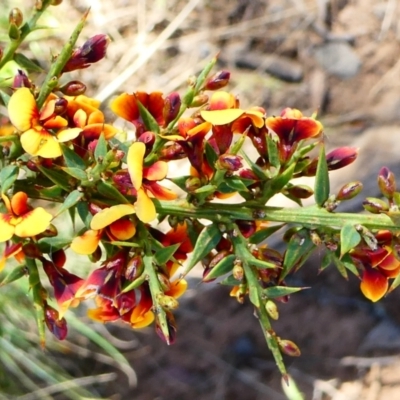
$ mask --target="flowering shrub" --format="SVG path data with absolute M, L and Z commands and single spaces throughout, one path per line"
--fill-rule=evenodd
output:
M 322 125 L 314 116 L 306 117 L 299 110 L 287 108 L 278 116 L 269 116 L 262 107 L 241 108 L 237 97 L 225 90 L 230 76 L 228 71 L 211 72 L 217 60 L 210 61 L 198 76 L 190 78 L 186 93 L 139 92 L 119 94 L 109 105 L 111 111 L 131 125 L 136 135 L 132 138 L 105 118 L 98 101 L 85 95 L 86 87 L 82 82 L 68 80 L 68 72 L 88 67 L 105 56 L 109 39 L 100 33 L 75 49 L 86 15 L 77 26 L 69 41 L 54 60 L 42 84 L 32 81 L 29 74 L 35 63 L 17 53 L 19 46 L 36 25 L 36 21 L 47 7 L 59 1 L 39 1 L 32 17 L 26 24 L 19 9 L 11 10 L 9 24 L 9 44 L 3 49 L 0 70 L 13 58 L 27 71 L 19 70 L 10 87 L 1 91 L 1 98 L 8 111 L 9 122 L 0 126 L 1 162 L 0 178 L 2 205 L 0 217 L 0 239 L 5 245 L 0 265 L 2 285 L 28 277 L 43 346 L 46 326 L 59 340 L 67 336 L 66 311 L 84 301 L 95 300 L 88 316 L 99 322 L 123 321 L 136 330 L 153 324 L 157 333 L 167 344 L 174 343 L 177 331 L 173 313 L 179 305 L 178 299 L 187 289 L 186 275 L 199 263 L 203 265 L 203 281 L 231 286 L 231 296 L 241 303 L 248 299 L 253 305 L 269 347 L 281 372 L 286 375 L 281 353 L 296 356 L 301 352 L 291 340 L 277 336 L 270 323 L 279 317 L 277 303 L 288 301 L 290 295 L 304 288 L 286 286 L 285 277 L 296 272 L 316 249 L 325 250 L 321 270 L 334 264 L 344 277 L 350 272 L 360 277 L 362 293 L 370 300 L 377 301 L 400 284 L 399 194 L 391 171 L 384 166 L 379 173 L 378 184 L 384 199 L 367 198 L 363 201 L 366 214 L 335 213 L 337 205 L 358 195 L 363 188 L 360 182 L 348 182 L 335 194 L 330 194 L 329 171 L 345 167 L 357 158 L 357 148 L 341 147 L 326 154 Z M 74 253 L 88 256 L 94 265 L 88 275 L 76 275 L 65 268 L 67 257 Z M 302 200 L 314 196 L 315 205 L 293 209 L 267 206 L 275 194 L 282 194 L 302 207 Z M 76 229 L 73 237 L 66 237 L 55 225 L 54 219 L 64 213 L 68 213 Z M 178 177 L 169 178 L 170 162 L 187 159 L 187 166 Z M 285 250 L 280 251 L 263 243 L 275 233 L 282 233 Z M 296 183 L 295 178 L 315 177 L 315 188 Z M 17 266 L 6 265 L 12 256 L 17 260 Z M 55 298 L 57 309 L 48 303 Z M 53 203 L 60 204 L 55 213 Z

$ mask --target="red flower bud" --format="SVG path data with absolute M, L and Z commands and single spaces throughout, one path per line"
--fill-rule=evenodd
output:
M 363 205 L 364 209 L 372 213 L 377 214 L 389 210 L 389 208 L 388 204 L 384 201 L 380 199 L 371 197 L 367 197 L 363 202 Z
M 222 88 L 226 86 L 229 82 L 230 76 L 230 72 L 225 70 L 221 70 L 216 73 L 211 77 L 208 79 L 205 85 L 205 89 L 208 90 L 217 90 Z
M 147 149 L 151 149 L 155 141 L 155 135 L 154 133 L 150 131 L 146 131 L 139 136 L 138 141 L 143 143 L 145 144 Z
M 359 181 L 354 181 L 344 185 L 339 191 L 336 197 L 336 199 L 340 201 L 345 200 L 349 200 L 355 197 L 361 192 L 363 188 L 363 184 Z
M 72 81 L 68 82 L 67 83 L 58 89 L 64 94 L 68 96 L 77 96 L 81 95 L 85 93 L 87 88 L 86 85 L 81 82 L 77 80 Z
M 297 186 L 292 186 L 285 189 L 288 193 L 288 194 L 298 199 L 306 199 L 313 195 L 314 192 L 309 186 L 305 185 L 295 185 Z
M 48 329 L 57 339 L 62 340 L 66 338 L 68 332 L 67 325 L 65 318 L 59 319 L 59 314 L 57 310 L 47 304 L 45 306 L 45 322 Z
M 290 356 L 295 357 L 297 357 L 301 355 L 300 349 L 298 347 L 295 343 L 289 340 L 283 340 L 279 338 L 278 339 L 278 344 L 283 353 Z
M 137 255 L 133 257 L 128 261 L 125 272 L 125 278 L 131 281 L 132 281 L 140 277 L 143 272 L 144 268 L 144 265 L 141 257 Z
M 168 123 L 174 120 L 178 114 L 181 106 L 181 99 L 179 93 L 175 92 L 173 92 L 166 97 L 164 102 L 163 115 L 165 121 L 165 125 L 168 125 Z
M 344 167 L 354 162 L 358 155 L 358 148 L 348 147 L 342 147 L 332 151 L 326 155 L 326 159 L 328 166 L 328 170 L 336 170 Z
M 60 98 L 55 101 L 55 106 L 54 113 L 58 115 L 62 115 L 66 112 L 68 104 L 68 101 L 64 98 Z
M 89 67 L 91 64 L 96 62 L 104 58 L 109 41 L 108 35 L 100 34 L 94 36 L 86 41 L 83 46 L 79 48 L 74 51 L 71 57 L 64 67 L 63 72 L 68 72 Z
M 51 254 L 51 258 L 56 267 L 61 268 L 65 265 L 66 259 L 66 255 L 64 250 L 62 249 L 59 250 Z
M 242 168 L 242 157 L 235 155 L 228 154 L 224 154 L 219 157 L 217 164 L 219 168 L 228 170 L 229 171 L 236 171 Z
M 394 194 L 396 190 L 396 182 L 394 174 L 386 167 L 382 167 L 379 172 L 378 177 L 378 184 L 381 191 L 384 196 L 389 199 L 392 199 Z
M 12 87 L 15 89 L 18 88 L 24 87 L 31 88 L 32 86 L 31 82 L 28 77 L 25 73 L 24 71 L 18 69 L 18 71 L 14 78 Z

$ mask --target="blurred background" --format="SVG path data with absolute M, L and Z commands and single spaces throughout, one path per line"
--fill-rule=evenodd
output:
M 333 174 L 332 190 L 351 180 L 362 180 L 365 186 L 363 197 L 378 195 L 376 177 L 381 166 L 386 165 L 399 175 L 400 121 L 400 2 L 396 0 L 125 0 L 65 1 L 59 6 L 51 8 L 41 21 L 51 30 L 42 30 L 29 37 L 24 49 L 45 69 L 52 55 L 56 55 L 85 10 L 91 6 L 89 19 L 78 44 L 98 33 L 107 33 L 111 39 L 106 59 L 88 69 L 71 75 L 88 85 L 87 95 L 102 100 L 105 107 L 111 97 L 121 92 L 162 90 L 165 94 L 183 89 L 188 77 L 199 72 L 209 59 L 219 53 L 219 68 L 230 69 L 232 78 L 229 90 L 238 96 L 244 106 L 260 105 L 266 108 L 269 115 L 277 114 L 285 107 L 296 107 L 308 116 L 317 111 L 324 125 L 328 147 L 351 145 L 361 148 L 357 163 Z M 84 308 L 66 315 L 70 326 L 68 340 L 58 343 L 49 336 L 46 351 L 39 348 L 33 311 L 27 298 L 29 291 L 26 283 L 0 289 L 0 399 L 83 399 L 87 397 L 102 399 L 171 400 L 208 399 L 285 400 L 277 370 L 249 304 L 240 305 L 230 298 L 228 288 L 198 282 L 194 277 L 177 313 L 178 341 L 169 347 L 159 340 L 153 329 L 134 331 L 118 325 L 102 326 L 86 320 Z M 360 295 L 358 279 L 350 275 L 346 281 L 334 268 L 318 273 L 322 254 L 317 254 L 289 284 L 311 286 L 309 290 L 293 295 L 288 303 L 279 305 L 280 318 L 274 325 L 278 335 L 295 341 L 303 351 L 300 358 L 285 360 L 306 400 L 378 400 L 400 398 L 400 289 L 375 305 Z M 34 2 L 29 0 L 3 0 L 0 41 L 5 42 L 8 10 L 18 6 L 27 17 Z M 362 198 L 340 210 L 360 210 Z

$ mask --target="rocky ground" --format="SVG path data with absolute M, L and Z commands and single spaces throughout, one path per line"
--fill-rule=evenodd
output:
M 115 93 L 140 89 L 169 91 L 179 90 L 187 77 L 199 71 L 206 61 L 218 52 L 221 67 L 231 69 L 232 75 L 231 90 L 240 97 L 245 105 L 263 105 L 271 115 L 288 106 L 298 108 L 309 114 L 317 110 L 324 125 L 329 146 L 350 143 L 360 147 L 360 158 L 355 164 L 333 176 L 334 187 L 357 178 L 365 183 L 365 195 L 376 194 L 376 176 L 380 166 L 386 165 L 399 172 L 400 134 L 400 62 L 398 58 L 400 43 L 400 3 L 396 0 L 287 0 L 149 1 L 102 0 L 93 5 L 86 35 L 101 32 L 108 33 L 112 39 L 107 59 L 102 64 L 84 72 L 78 77 L 90 84 L 91 92 L 104 101 Z M 135 340 L 126 353 L 138 376 L 138 387 L 129 389 L 124 376 L 101 390 L 104 396 L 115 399 L 128 397 L 143 400 L 235 399 L 240 400 L 284 400 L 279 376 L 249 304 L 240 305 L 230 298 L 225 288 L 202 284 L 194 279 L 177 315 L 178 342 L 169 348 L 159 341 L 152 329 L 136 333 L 122 329 L 111 328 L 113 335 L 120 340 Z M 380 400 L 400 397 L 400 290 L 376 305 L 361 297 L 358 280 L 351 276 L 347 282 L 333 269 L 317 275 L 322 254 L 317 254 L 301 271 L 292 283 L 313 288 L 292 297 L 288 304 L 280 306 L 280 319 L 274 324 L 278 334 L 295 341 L 302 350 L 302 357 L 286 360 L 289 370 L 309 400 Z M 72 0 L 61 5 L 70 21 L 74 21 L 90 2 Z M 99 368 L 94 362 L 83 369 L 88 375 Z M 62 21 L 60 36 L 72 28 Z M 354 202 L 351 209 L 361 209 Z

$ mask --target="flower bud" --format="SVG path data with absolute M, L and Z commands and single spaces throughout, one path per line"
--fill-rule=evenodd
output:
M 254 221 L 237 220 L 236 223 L 241 233 L 246 239 L 248 238 L 255 233 L 257 229 L 256 222 Z
M 395 177 L 392 171 L 391 171 L 386 167 L 382 167 L 379 172 L 378 177 L 378 184 L 381 191 L 384 196 L 389 199 L 392 199 L 394 194 L 396 190 L 396 184 Z
M 46 302 L 45 307 L 45 313 L 44 311 L 45 322 L 48 329 L 57 339 L 62 340 L 66 338 L 68 332 L 67 325 L 65 318 L 59 319 L 59 314 L 57 310 L 50 306 Z
M 68 96 L 77 96 L 81 95 L 85 93 L 87 88 L 86 85 L 81 82 L 77 80 L 72 81 L 68 82 L 59 88 L 59 91 Z
M 181 105 L 181 99 L 179 93 L 175 92 L 173 92 L 166 97 L 164 102 L 163 115 L 165 123 L 165 125 L 167 125 L 172 121 L 175 119 L 179 112 Z
M 208 267 L 212 269 L 214 267 L 223 259 L 229 254 L 227 250 L 223 250 L 219 252 L 210 260 Z
M 287 355 L 294 357 L 297 357 L 301 355 L 300 349 L 298 347 L 295 343 L 289 340 L 285 340 L 278 338 L 278 344 L 282 352 Z
M 50 224 L 48 228 L 38 236 L 43 237 L 54 237 L 58 235 L 58 231 L 56 227 L 52 224 Z
M 164 341 L 169 345 L 174 343 L 176 339 L 176 331 L 177 331 L 174 317 L 172 313 L 168 311 L 166 311 L 166 315 L 168 332 L 168 336 L 166 337 L 159 323 L 158 319 L 156 319 L 155 328 L 156 332 L 160 338 Z
M 63 0 L 50 0 L 50 5 L 55 6 L 59 5 L 61 4 Z
M 349 200 L 355 197 L 361 192 L 363 188 L 363 184 L 359 181 L 354 181 L 349 183 L 348 183 L 341 187 L 336 197 L 336 200 L 341 201 L 345 200 Z
M 288 194 L 298 199 L 306 199 L 313 195 L 314 191 L 307 185 L 297 185 L 286 188 L 286 190 Z
M 223 169 L 234 172 L 238 170 L 243 167 L 242 162 L 242 157 L 241 157 L 237 155 L 226 154 L 222 154 L 218 159 L 217 164 L 217 168 Z
M 64 267 L 64 266 L 66 262 L 66 255 L 64 250 L 63 249 L 59 249 L 61 250 L 58 250 L 53 253 L 51 253 L 51 258 L 53 262 L 56 267 L 60 268 Z
M 54 113 L 58 115 L 62 115 L 66 112 L 68 105 L 68 101 L 64 98 L 58 98 L 55 102 L 55 106 Z
M 232 270 L 232 274 L 234 278 L 238 281 L 242 281 L 244 277 L 244 270 L 241 264 L 242 263 L 235 263 L 233 268 Z
M 171 285 L 169 280 L 168 277 L 161 273 L 158 273 L 157 276 L 160 286 L 163 292 L 167 292 L 171 289 Z
M 326 159 L 329 171 L 340 169 L 354 162 L 358 155 L 358 148 L 348 147 L 342 147 L 334 150 L 330 152 L 326 155 Z
M 145 131 L 147 132 L 143 132 L 138 138 L 138 141 L 143 143 L 146 145 L 146 149 L 151 149 L 155 141 L 155 135 L 154 133 L 150 131 Z
M 209 96 L 205 94 L 200 94 L 196 96 L 195 96 L 192 101 L 189 107 L 193 108 L 202 106 L 208 102 L 209 98 Z
M 24 87 L 31 88 L 32 86 L 31 82 L 25 72 L 19 69 L 18 69 L 17 73 L 14 77 L 13 84 L 12 86 L 14 89 Z
M 89 67 L 93 63 L 97 62 L 104 58 L 109 41 L 108 36 L 103 34 L 98 34 L 87 40 L 83 45 L 83 46 L 75 50 L 66 64 L 62 72 L 68 72 Z
M 132 281 L 140 277 L 142 274 L 144 270 L 144 264 L 141 256 L 137 255 L 136 255 L 129 260 L 126 266 L 125 273 L 125 278 L 128 280 Z
M 389 208 L 388 204 L 384 201 L 380 199 L 371 197 L 367 197 L 363 202 L 363 208 L 371 213 L 378 214 L 389 210 Z
M 229 82 L 230 76 L 230 72 L 226 70 L 221 70 L 216 73 L 211 77 L 208 79 L 204 87 L 207 90 L 217 90 L 222 88 L 226 86 Z
M 160 293 L 157 297 L 157 301 L 160 306 L 164 309 L 167 310 L 174 310 L 178 308 L 179 307 L 179 303 L 178 302 L 174 297 L 163 294 Z
M 24 245 L 23 244 L 22 251 L 27 257 L 32 258 L 38 258 L 42 257 L 42 253 L 41 252 L 35 244 L 31 242 Z
M 267 300 L 265 306 L 265 308 L 270 318 L 275 319 L 273 320 L 278 320 L 279 316 L 279 312 L 277 307 L 275 303 L 271 300 Z
M 102 251 L 100 246 L 97 246 L 96 250 L 91 254 L 88 255 L 88 257 L 92 263 L 96 263 L 101 260 L 102 255 Z
M 43 4 L 42 0 L 35 0 L 35 8 L 38 12 L 39 11 L 42 9 L 43 5 Z
M 20 27 L 22 25 L 23 21 L 23 15 L 20 9 L 15 7 L 15 8 L 12 9 L 9 14 L 9 22 L 10 24 L 14 24 L 16 27 Z
M 197 177 L 189 177 L 185 182 L 185 187 L 188 192 L 193 192 L 201 187 L 201 180 Z

